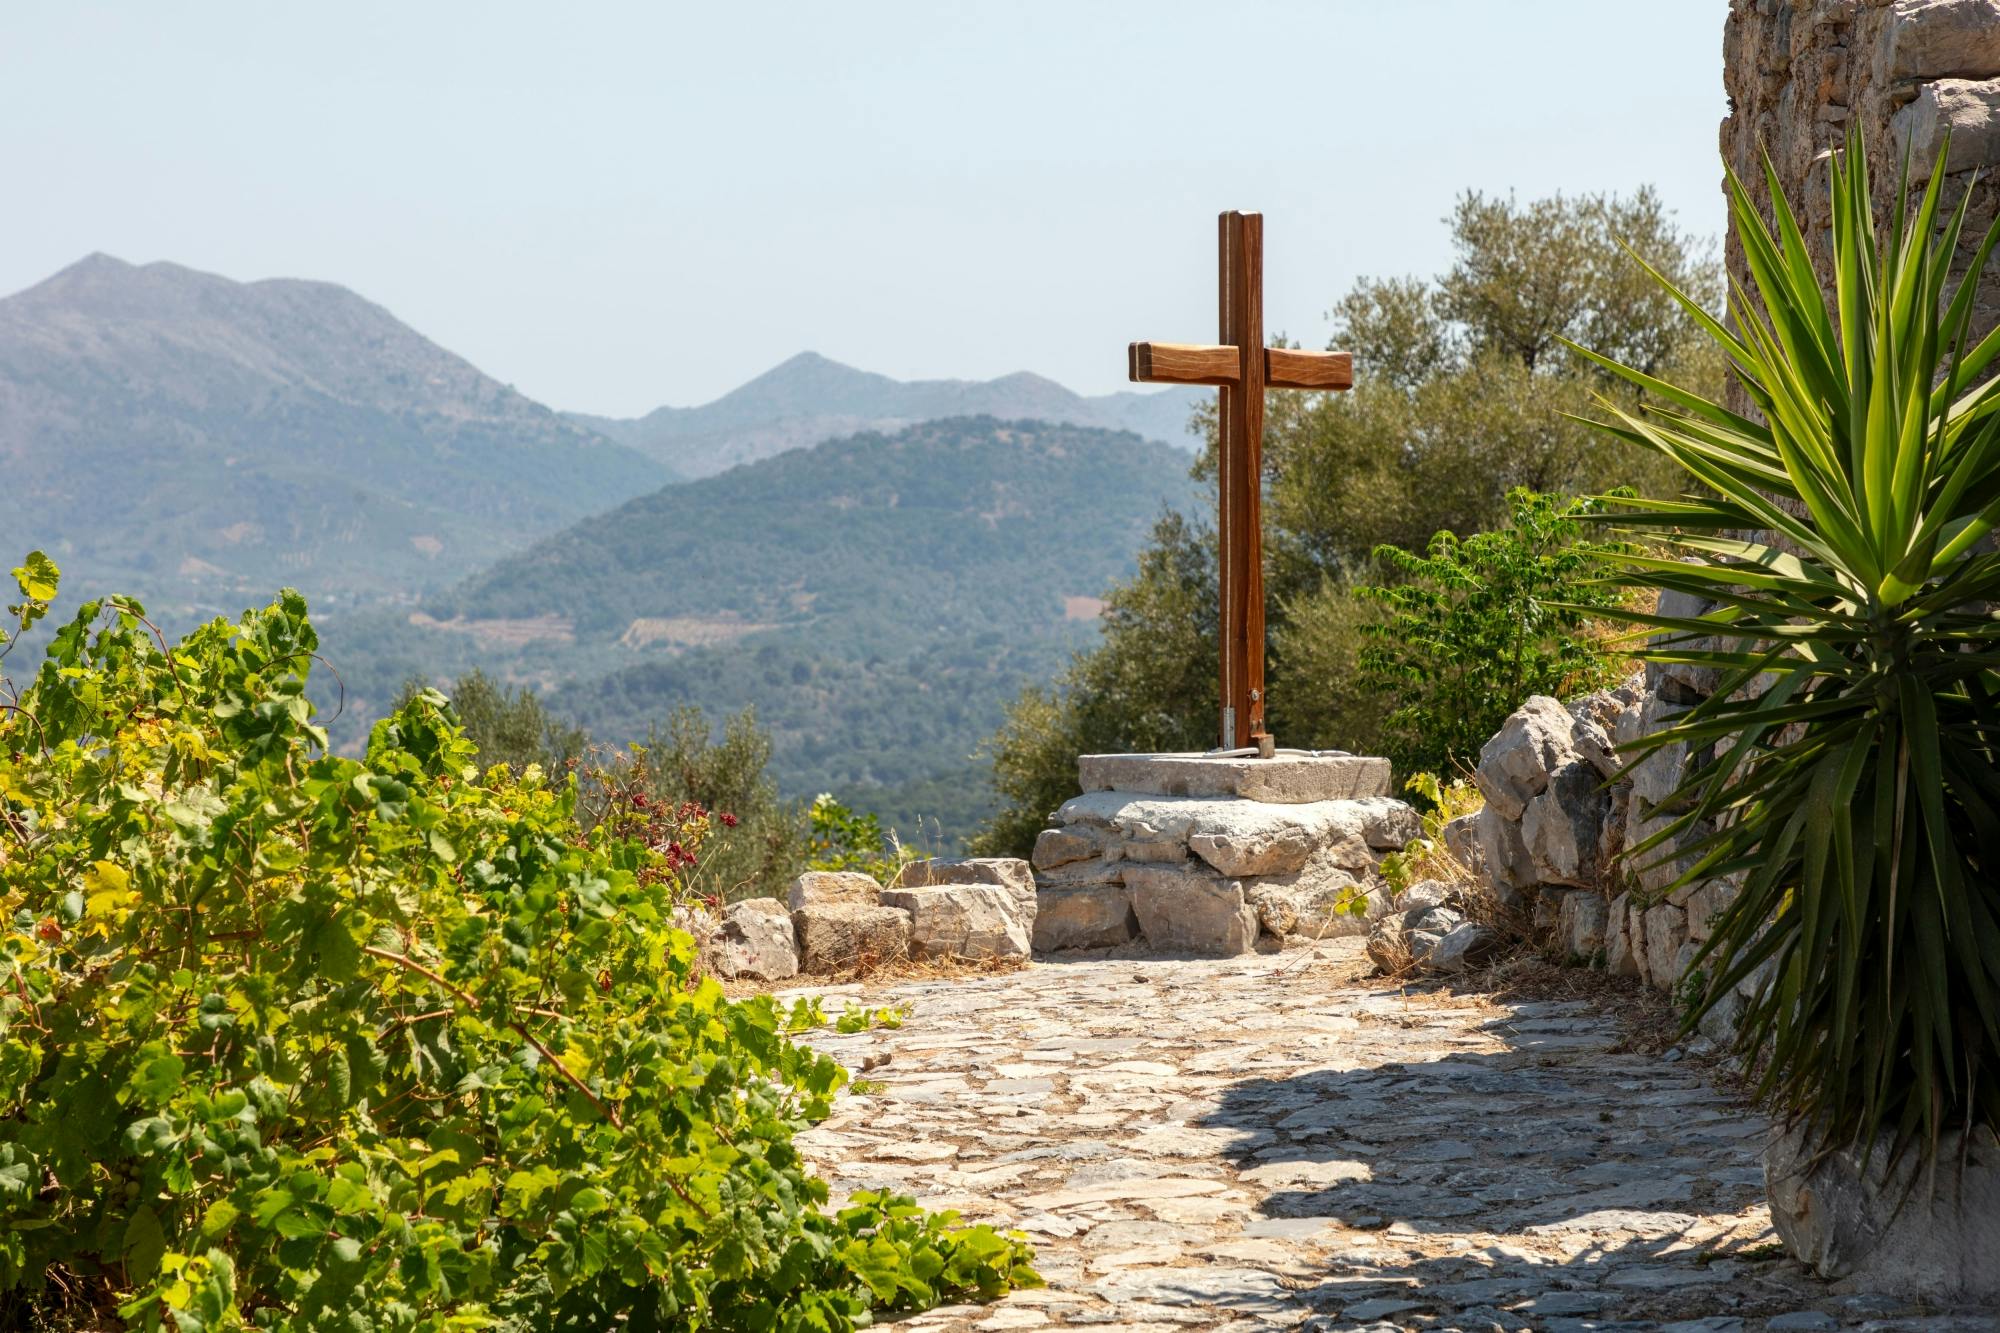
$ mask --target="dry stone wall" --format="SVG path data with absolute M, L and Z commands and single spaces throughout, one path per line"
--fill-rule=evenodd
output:
M 1704 699 L 1716 683 L 1708 669 L 1671 663 L 1650 665 L 1615 688 L 1567 704 L 1546 696 L 1531 698 L 1482 749 L 1475 779 L 1487 804 L 1446 831 L 1448 842 L 1483 873 L 1502 902 L 1530 912 L 1537 929 L 1571 957 L 1670 991 L 1680 985 L 1720 911 L 1731 901 L 1738 886 L 1727 878 L 1676 884 L 1694 860 L 1687 847 L 1705 831 L 1698 828 L 1646 847 L 1674 822 L 1668 800 L 1687 772 L 1712 760 L 1712 753 L 1689 755 L 1680 744 L 1639 751 L 1632 743 Z M 1710 1024 L 1720 1034 L 1734 1022 L 1733 1006 L 1724 1006 Z M 1667 614 L 1698 614 L 1710 607 L 1668 605 Z
M 1565 706 L 1548 697 L 1530 700 L 1483 749 L 1476 779 L 1488 806 L 1454 833 L 1462 859 L 1476 861 L 1499 895 L 1531 906 L 1536 923 L 1571 954 L 1668 990 L 1680 985 L 1714 918 L 1737 890 L 1728 879 L 1673 886 L 1692 862 L 1681 841 L 1636 851 L 1672 822 L 1664 803 L 1688 772 L 1714 758 L 1676 746 L 1655 748 L 1624 773 L 1624 759 L 1640 759 L 1632 745 L 1710 695 L 1719 683 L 1714 668 L 1654 663 L 1620 687 Z M 2000 208 L 2000 0 L 1731 0 L 1724 36 L 1724 83 L 1731 107 L 1719 133 L 1723 158 L 1769 215 L 1764 157 L 1801 214 L 1802 231 L 1823 279 L 1830 271 L 1830 158 L 1856 126 L 1881 182 L 1910 159 L 1913 191 L 1925 185 L 1932 161 L 1949 133 L 1951 148 L 1941 193 L 1949 206 L 1971 193 L 1968 226 L 1983 232 Z M 1975 338 L 2000 323 L 2000 266 L 1992 266 L 1981 281 L 1972 325 Z M 1678 593 L 1665 593 L 1660 613 L 1693 620 L 1716 608 Z M 1732 280 L 1749 285 L 1740 237 L 1730 229 L 1725 258 Z M 1734 1023 L 1728 1005 L 1709 1019 L 1717 1033 Z M 1736 408 L 1748 404 L 1732 386 Z
M 1719 131 L 1722 156 L 1768 208 L 1761 155 L 1768 152 L 1779 180 L 1802 210 L 1805 238 L 1824 276 L 1830 251 L 1828 158 L 1856 125 L 1879 176 L 1889 180 L 1907 154 L 1912 163 L 1913 189 L 1922 185 L 1948 130 L 1952 146 L 1942 196 L 1952 206 L 1971 189 L 1969 225 L 1983 232 L 2000 204 L 2000 21 L 2000 0 L 1731 0 L 1724 36 L 1724 82 L 1731 108 Z M 1981 283 L 1973 320 L 1975 336 L 2000 323 L 2000 269 L 1991 269 Z M 1739 238 L 1732 231 L 1725 246 L 1728 271 L 1740 282 L 1748 282 Z
M 764 897 L 730 904 L 716 921 L 688 919 L 710 968 L 722 977 L 773 982 L 804 973 L 821 975 L 862 970 L 903 960 L 1026 958 L 1031 947 L 1037 904 L 1034 880 L 1026 861 L 1006 858 L 916 861 L 902 866 L 890 888 L 861 872 L 809 871 L 793 879 L 784 902 Z

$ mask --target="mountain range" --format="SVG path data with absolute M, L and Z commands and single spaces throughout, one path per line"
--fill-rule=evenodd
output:
M 703 477 L 791 449 L 862 431 L 892 431 L 921 421 L 986 415 L 1001 420 L 1025 419 L 1130 431 L 1144 438 L 1192 449 L 1199 444 L 1187 425 L 1200 391 L 1189 389 L 1082 396 L 1045 377 L 1021 371 L 984 382 L 957 379 L 904 381 L 850 367 L 810 351 L 797 355 L 712 402 L 698 407 L 662 407 L 640 418 L 623 420 L 572 413 L 574 421 L 639 451 L 687 477 Z
M 1094 637 L 1104 587 L 1125 574 L 1159 512 L 1189 503 L 1189 393 L 1077 395 L 1040 376 L 904 383 L 804 353 L 710 404 L 622 421 L 555 412 L 495 380 L 354 292 L 330 283 L 284 279 L 242 283 L 166 262 L 137 265 L 95 254 L 0 303 L 0 556 L 46 548 L 63 568 L 65 604 L 115 591 L 138 594 L 170 629 L 267 600 L 285 584 L 306 592 L 341 683 L 320 690 L 341 741 L 351 747 L 410 677 L 447 681 L 472 666 L 536 688 L 607 743 L 634 739 L 686 702 L 719 716 L 752 705 L 775 739 L 774 775 L 792 795 L 830 789 L 909 828 L 918 813 L 946 820 L 946 842 L 967 831 L 987 796 L 973 752 L 1023 685 L 1045 679 Z
M 902 382 L 801 353 L 704 407 L 663 408 L 634 421 L 556 412 L 483 373 L 361 296 L 333 283 L 287 279 L 240 282 L 163 261 L 138 265 L 96 253 L 0 303 L 0 534 L 9 549 L 44 547 L 71 571 L 73 585 L 133 591 L 176 620 L 236 611 L 275 582 L 299 586 L 322 611 L 341 612 L 436 591 L 568 524 L 664 485 L 853 432 L 975 414 L 1100 426 L 1186 447 L 1191 394 L 1175 391 L 1087 398 L 1025 371 L 990 381 Z
M 185 616 L 235 611 L 276 583 L 299 585 L 326 609 L 366 605 L 449 583 L 547 532 L 674 479 L 669 469 L 503 386 L 351 291 L 329 283 L 283 280 L 240 283 L 165 262 L 138 266 L 97 254 L 0 303 L 0 528 L 10 550 L 43 546 L 71 573 L 73 585 L 135 592 Z

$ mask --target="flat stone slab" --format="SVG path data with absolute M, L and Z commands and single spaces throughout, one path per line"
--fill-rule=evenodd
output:
M 1212 757 L 1196 753 L 1106 754 L 1081 756 L 1078 762 L 1080 786 L 1084 792 L 1116 791 L 1142 795 L 1212 797 L 1233 797 L 1275 804 L 1294 804 L 1390 795 L 1391 769 L 1388 759 L 1340 754 L 1281 750 L 1272 759 Z

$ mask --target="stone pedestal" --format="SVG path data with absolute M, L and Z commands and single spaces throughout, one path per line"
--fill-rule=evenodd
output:
M 1384 758 L 1281 750 L 1271 759 L 1210 757 L 1197 754 L 1091 755 L 1079 759 L 1080 795 L 1065 804 L 1039 838 L 1032 859 L 1038 895 L 1033 944 L 1038 954 L 1140 943 L 1160 952 L 1231 956 L 1296 937 L 1314 938 L 1360 933 L 1389 906 L 1387 890 L 1376 871 L 1382 857 L 1419 835 L 1419 821 L 1410 806 L 1389 796 L 1390 766 Z

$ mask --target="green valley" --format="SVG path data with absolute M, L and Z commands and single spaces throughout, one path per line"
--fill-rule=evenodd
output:
M 866 432 L 657 491 L 574 525 L 410 610 L 374 613 L 328 626 L 326 652 L 346 682 L 349 738 L 413 675 L 443 681 L 470 667 L 542 689 L 555 711 L 584 723 L 601 743 L 640 739 L 679 704 L 699 703 L 715 718 L 751 706 L 774 737 L 773 774 L 793 796 L 831 789 L 904 832 L 955 845 L 990 807 L 984 769 L 973 754 L 1023 686 L 1044 680 L 1096 637 L 1097 595 L 1132 569 L 1132 557 L 1161 513 L 1194 500 L 1187 453 L 1122 432 L 972 417 L 925 423 L 891 435 Z

